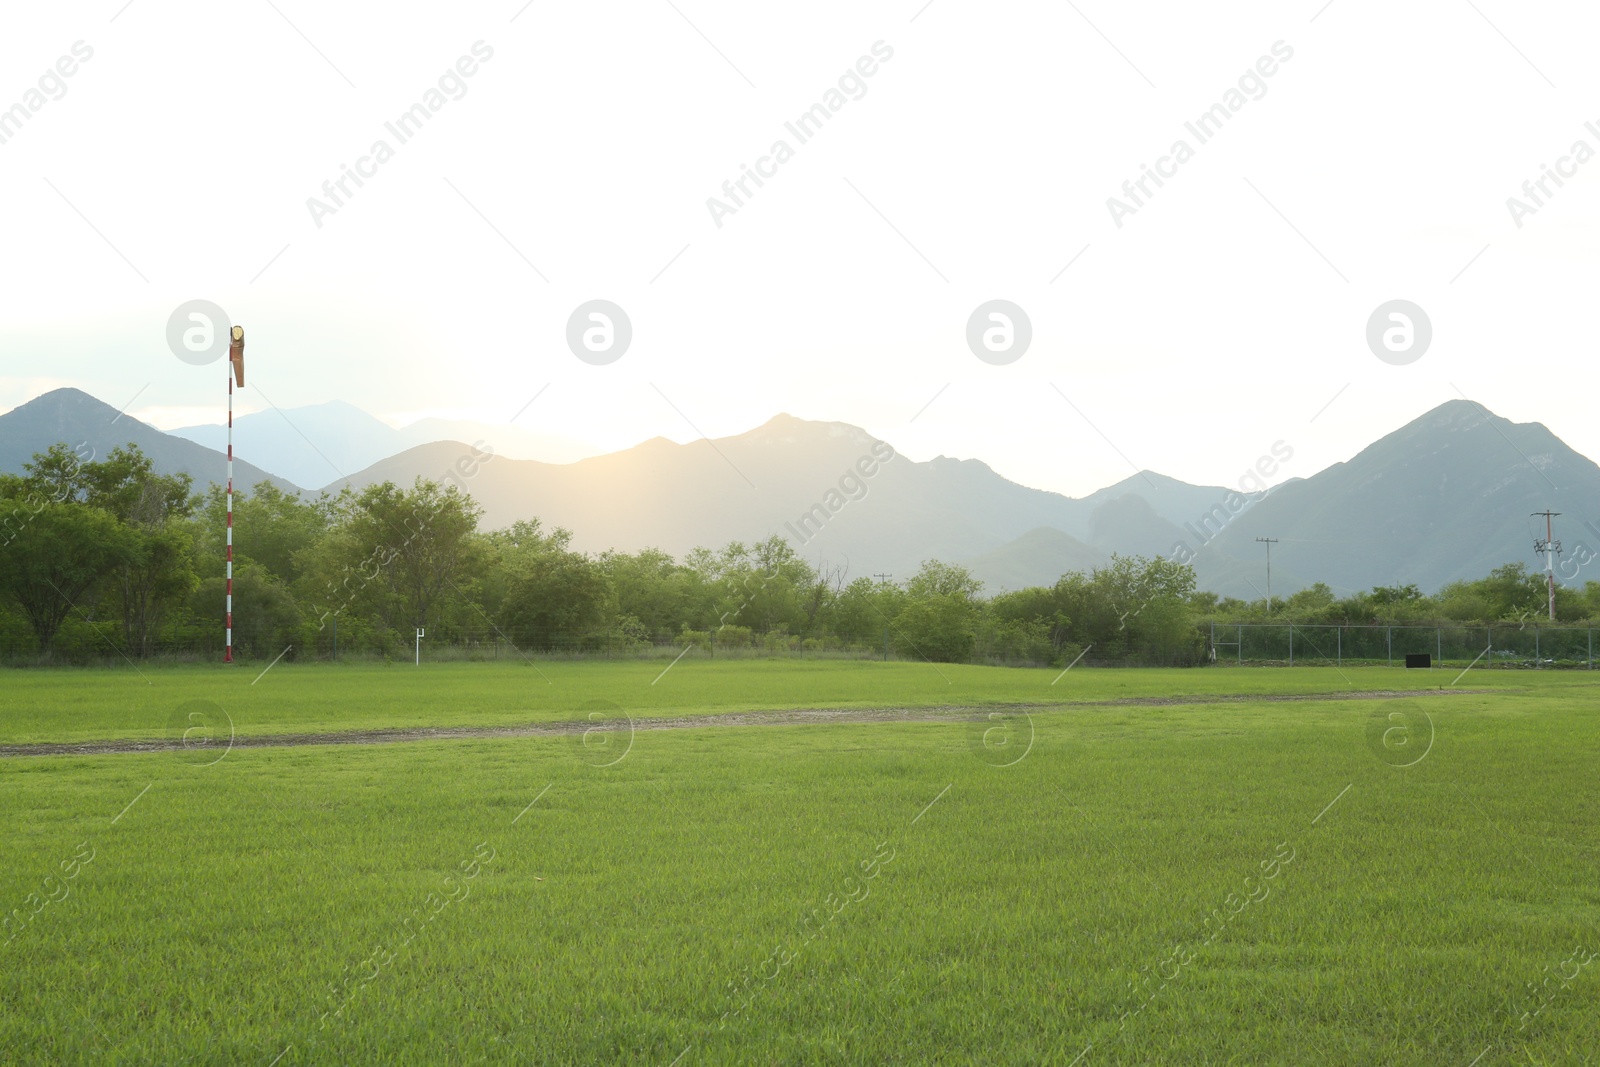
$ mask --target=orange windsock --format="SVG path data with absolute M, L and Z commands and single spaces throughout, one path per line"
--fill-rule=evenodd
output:
M 244 384 L 244 366 L 243 362 L 244 348 L 244 332 L 242 326 L 234 325 L 231 330 L 229 358 L 233 368 L 236 384 L 242 388 Z

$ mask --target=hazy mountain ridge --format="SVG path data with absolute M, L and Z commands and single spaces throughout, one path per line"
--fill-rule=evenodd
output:
M 1255 537 L 1273 537 L 1273 594 L 1281 596 L 1319 580 L 1342 592 L 1399 582 L 1430 590 L 1516 560 L 1534 563 L 1529 512 L 1551 508 L 1564 513 L 1556 531 L 1569 547 L 1600 547 L 1600 527 L 1586 508 L 1600 497 L 1600 467 L 1569 448 L 1540 423 L 1514 424 L 1460 399 L 1438 407 L 1375 442 L 1350 459 L 1261 493 L 1194 485 L 1145 470 L 1079 499 L 1011 483 L 981 460 L 946 457 L 913 463 L 857 426 L 780 415 L 743 434 L 682 444 L 658 437 L 622 451 L 557 464 L 496 455 L 468 478 L 452 471 L 475 447 L 457 440 L 417 444 L 322 485 L 327 493 L 388 480 L 407 486 L 418 476 L 457 482 L 484 506 L 484 529 L 532 518 L 573 530 L 575 548 L 593 552 L 657 547 L 680 557 L 693 548 L 784 535 L 806 558 L 844 563 L 852 577 L 879 572 L 907 576 L 929 557 L 964 563 L 993 591 L 1054 582 L 1061 573 L 1104 564 L 1112 553 L 1174 556 L 1194 563 L 1201 587 L 1251 599 L 1265 594 L 1265 552 Z M 136 421 L 78 390 L 48 393 L 0 417 L 0 470 L 13 471 L 55 441 L 86 441 L 101 453 L 133 440 L 165 471 L 187 470 L 199 484 L 224 478 L 223 455 Z M 376 420 L 345 404 L 321 406 L 358 441 Z M 265 478 L 293 492 L 293 484 L 239 458 L 235 480 L 243 488 Z M 237 420 L 237 455 L 261 447 L 259 423 Z M 332 453 L 350 442 L 331 430 L 310 447 Z M 317 421 L 296 408 L 293 430 L 313 434 Z M 273 411 L 249 417 L 290 425 Z
M 20 473 L 34 455 L 61 441 L 75 448 L 82 443 L 100 460 L 114 448 L 134 443 L 152 460 L 155 470 L 162 474 L 188 473 L 199 491 L 209 483 L 225 484 L 227 467 L 226 451 L 213 449 L 160 431 L 79 390 L 66 388 L 51 391 L 0 416 L 0 472 Z M 301 492 L 297 485 L 242 459 L 240 448 L 235 449 L 234 477 L 236 486 L 247 486 L 268 480 L 286 492 Z
M 1256 587 L 1264 584 L 1264 550 L 1253 539 L 1261 535 L 1280 538 L 1273 548 L 1274 594 L 1314 581 L 1325 581 L 1337 591 L 1351 591 L 1381 584 L 1416 584 L 1426 592 L 1458 578 L 1482 576 L 1503 563 L 1521 561 L 1537 566 L 1531 538 L 1544 535 L 1543 520 L 1533 520 L 1529 513 L 1549 509 L 1563 513 L 1556 530 L 1570 552 L 1584 538 L 1592 548 L 1598 540 L 1584 524 L 1595 520 L 1600 491 L 1600 466 L 1568 447 L 1541 423 L 1515 424 L 1468 400 L 1452 400 L 1377 441 L 1353 457 L 1302 480 L 1284 484 L 1235 519 L 1196 554 L 1195 565 L 1203 586 L 1239 595 L 1259 595 L 1242 577 L 1253 568 Z
M 234 421 L 235 443 L 248 442 L 254 456 L 271 457 L 270 466 L 300 485 L 318 485 L 351 474 L 418 445 L 441 441 L 484 442 L 501 456 L 538 456 L 547 462 L 566 463 L 597 454 L 600 450 L 567 438 L 506 425 L 494 425 L 466 420 L 422 419 L 397 429 L 345 401 L 332 401 L 324 404 L 238 415 Z M 224 448 L 227 426 L 206 424 L 176 428 L 168 433 L 216 449 Z

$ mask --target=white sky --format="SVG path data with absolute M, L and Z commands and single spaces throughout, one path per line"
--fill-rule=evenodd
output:
M 434 413 L 503 423 L 548 384 L 518 424 L 619 449 L 653 436 L 740 433 L 779 412 L 859 423 L 914 457 L 977 456 L 1020 483 L 1081 495 L 1146 466 L 1193 482 L 1232 483 L 1280 438 L 1296 450 L 1280 477 L 1306 476 L 1462 392 L 1516 421 L 1541 420 L 1583 453 L 1600 456 L 1590 379 L 1600 159 L 1580 168 L 1519 230 L 1505 201 L 1582 138 L 1600 150 L 1593 5 L 1444 0 L 1397 5 L 1360 0 L 1192 5 L 906 3 L 754 5 L 707 0 L 357 5 L 101 0 L 85 4 L 12 6 L 0 48 L 0 109 L 17 103 L 77 40 L 94 54 L 0 150 L 0 190 L 8 207 L 0 263 L 0 410 L 69 384 L 165 426 L 219 418 L 224 364 L 196 369 L 167 350 L 166 319 L 185 300 L 211 299 L 247 328 L 249 381 L 240 410 L 347 399 L 393 422 Z M 565 347 L 567 316 L 592 297 L 620 303 L 634 323 L 633 347 L 610 366 L 584 364 Z M 1408 367 L 1381 363 L 1364 343 L 1367 316 L 1395 297 L 1418 302 L 1433 319 L 1433 347 Z M 1021 304 L 1033 320 L 1033 347 L 1007 367 L 981 363 L 965 345 L 967 316 L 993 297 Z M 808 144 L 784 130 L 880 39 L 894 55 Z M 384 130 L 481 39 L 494 54 L 409 144 Z M 1294 54 L 1208 144 L 1184 130 L 1281 39 Z M 1119 230 L 1105 202 L 1182 136 L 1196 154 Z M 305 202 L 382 137 L 396 152 L 319 230 Z M 782 137 L 796 152 L 719 230 L 705 202 Z

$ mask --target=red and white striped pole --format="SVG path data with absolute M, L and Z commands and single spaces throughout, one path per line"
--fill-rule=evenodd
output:
M 232 443 L 233 393 L 236 378 L 241 388 L 243 384 L 243 356 L 244 344 L 242 327 L 235 325 L 231 329 L 230 348 L 230 373 L 228 379 L 227 483 L 226 490 L 226 584 L 225 663 L 233 663 L 233 450 Z

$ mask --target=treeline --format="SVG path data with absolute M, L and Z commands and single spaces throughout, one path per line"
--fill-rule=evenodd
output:
M 1543 606 L 1543 579 L 1515 566 L 1426 598 L 1411 586 L 1337 599 L 1322 585 L 1267 606 L 1198 593 L 1191 567 L 1167 559 L 1119 558 L 1089 574 L 1067 573 L 1053 585 L 984 597 L 979 582 L 963 567 L 932 560 L 898 583 L 849 576 L 841 565 L 803 560 L 782 537 L 693 550 L 680 560 L 658 550 L 588 554 L 572 550 L 570 532 L 532 520 L 480 533 L 481 509 L 461 487 L 419 479 L 408 489 L 387 483 L 314 500 L 287 495 L 265 481 L 234 498 L 234 638 L 236 655 L 268 660 L 350 653 L 405 656 L 419 627 L 431 647 L 481 642 L 533 652 L 630 654 L 657 647 L 885 655 L 929 660 L 1066 666 L 1087 653 L 1090 662 L 1190 665 L 1205 662 L 1207 621 L 1364 622 L 1525 618 Z M 0 475 L 0 648 L 13 660 L 61 662 L 180 653 L 220 657 L 223 642 L 225 495 L 219 486 L 196 495 L 187 476 L 162 476 L 132 444 L 98 460 L 60 444 L 34 457 L 22 476 Z M 1600 616 L 1600 587 L 1591 582 L 1582 593 L 1562 589 L 1558 609 L 1572 619 Z
M 1292 622 L 1313 625 L 1442 625 L 1446 626 L 1510 624 L 1525 625 L 1600 626 L 1600 581 L 1588 580 L 1580 588 L 1570 583 L 1583 569 L 1572 560 L 1559 570 L 1555 593 L 1555 623 L 1549 621 L 1549 586 L 1545 573 L 1521 563 L 1502 565 L 1485 578 L 1452 582 L 1430 596 L 1413 584 L 1382 587 L 1338 598 L 1326 584 L 1319 582 L 1286 598 L 1274 597 L 1269 608 L 1265 598 L 1251 602 L 1198 592 L 1192 602 L 1204 620 L 1222 622 Z

